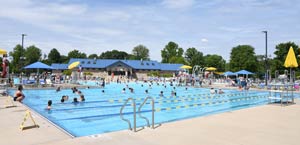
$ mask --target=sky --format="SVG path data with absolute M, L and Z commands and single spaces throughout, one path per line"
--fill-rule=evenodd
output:
M 180 0 L 0 0 L 0 48 L 10 51 L 18 44 L 21 44 L 21 34 L 26 34 L 24 42 L 24 47 L 34 45 L 41 49 L 43 54 L 48 54 L 52 48 L 56 48 L 61 54 L 66 55 L 70 51 L 76 49 L 89 55 L 95 53 L 99 55 L 103 52 L 115 49 L 130 53 L 134 47 L 140 44 L 145 45 L 150 51 L 150 58 L 153 60 L 161 61 L 161 51 L 169 41 L 176 42 L 179 46 L 185 50 L 191 47 L 195 47 L 205 55 L 210 54 L 215 54 L 220 55 L 229 62 L 231 49 L 238 45 L 250 45 L 254 47 L 257 55 L 265 55 L 265 35 L 262 31 L 268 31 L 268 54 L 274 57 L 275 46 L 280 43 L 291 41 L 300 46 L 300 3 L 296 0 Z

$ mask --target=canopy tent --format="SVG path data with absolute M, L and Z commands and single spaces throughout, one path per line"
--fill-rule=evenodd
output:
M 46 64 L 40 62 L 37 62 L 33 63 L 24 67 L 24 69 L 37 69 L 37 78 L 39 78 L 39 69 L 52 69 L 52 67 Z M 39 81 L 37 81 L 37 84 L 39 84 Z
M 298 67 L 298 65 L 295 55 L 293 47 L 291 46 L 287 55 L 284 65 L 285 67 L 290 68 L 290 82 L 292 82 L 292 68 Z

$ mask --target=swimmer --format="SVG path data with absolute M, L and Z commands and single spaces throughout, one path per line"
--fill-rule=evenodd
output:
M 85 99 L 84 95 L 80 95 L 80 101 L 83 102 L 85 101 Z
M 63 95 L 61 99 L 61 103 L 63 103 L 68 100 L 69 97 L 64 95 Z
M 58 92 L 62 89 L 59 87 L 61 86 L 57 87 L 56 92 Z
M 215 94 L 215 92 L 214 88 L 211 88 L 210 91 L 211 94 Z
M 224 94 L 225 92 L 221 89 L 219 89 L 219 94 Z
M 126 89 L 124 87 L 122 90 L 122 93 L 126 93 Z
M 48 100 L 48 104 L 46 109 L 49 110 L 51 109 L 52 101 L 53 100 Z
M 163 91 L 160 91 L 160 95 L 158 96 L 163 97 L 164 96 L 163 93 Z
M 78 103 L 78 101 L 76 97 L 74 98 L 72 103 Z

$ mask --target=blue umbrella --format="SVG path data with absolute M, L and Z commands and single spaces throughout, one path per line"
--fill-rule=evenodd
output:
M 52 67 L 43 63 L 39 62 L 35 62 L 35 63 L 25 66 L 24 69 L 37 69 L 37 75 L 39 75 L 39 69 L 54 69 Z M 36 82 L 39 83 L 39 81 Z M 39 76 L 38 77 L 39 79 Z
M 253 74 L 255 74 L 246 70 L 241 70 L 237 72 L 234 73 L 239 74 L 245 75 Z
M 222 75 L 229 76 L 235 76 L 237 74 L 230 71 L 228 71 L 226 72 Z
M 237 72 L 234 73 L 239 74 L 246 75 L 246 78 L 248 78 L 248 75 L 253 74 L 255 74 L 246 70 L 241 70 Z
M 40 62 L 36 62 L 34 63 L 33 63 L 24 67 L 26 69 L 52 69 L 52 67 Z

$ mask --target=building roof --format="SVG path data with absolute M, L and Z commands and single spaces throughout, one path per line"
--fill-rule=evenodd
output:
M 156 62 L 158 61 L 145 60 L 147 61 L 143 60 L 142 61 L 140 60 L 120 60 L 124 63 L 130 66 L 135 69 L 142 69 L 149 70 L 147 69 L 154 70 L 159 70 L 160 68 L 160 63 Z
M 55 69 L 60 70 L 64 70 L 68 69 L 68 64 L 64 64 L 52 63 L 51 66 L 55 71 Z
M 161 63 L 160 66 L 161 66 L 160 70 L 167 71 L 179 71 L 181 66 L 183 66 L 183 64 L 173 64 Z
M 51 66 L 55 69 L 67 69 L 68 65 L 74 62 L 79 61 L 82 68 L 105 68 L 110 66 L 118 62 L 124 63 L 124 64 L 133 68 L 133 69 L 146 70 L 158 70 L 171 71 L 175 71 L 179 70 L 180 66 L 184 65 L 182 64 L 170 64 L 160 63 L 156 61 L 150 60 L 130 60 L 110 59 L 91 59 L 75 58 L 71 58 L 68 64 L 52 64 Z

